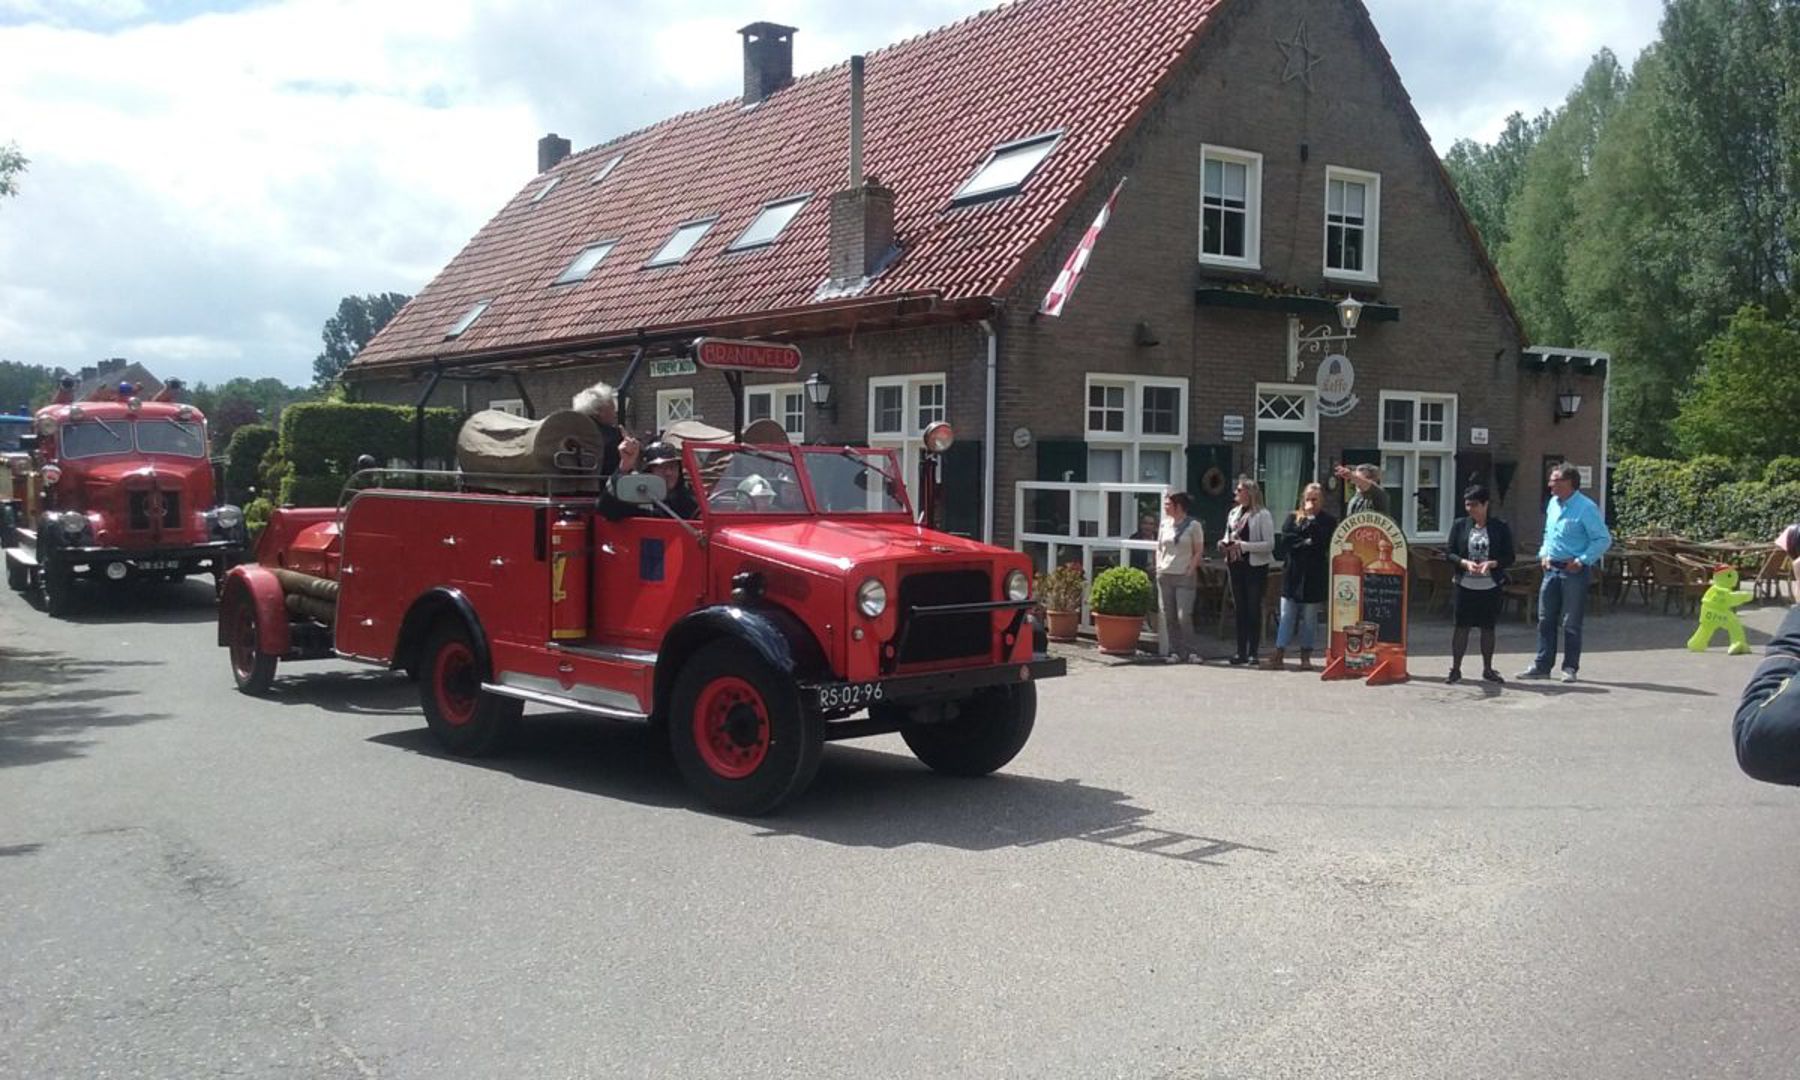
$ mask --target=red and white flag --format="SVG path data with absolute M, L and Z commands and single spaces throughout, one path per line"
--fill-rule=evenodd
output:
M 1111 217 L 1117 198 L 1125 183 L 1122 178 L 1064 265 L 1040 306 L 1040 314 L 1059 317 L 1064 306 L 1075 289 L 1086 267 L 1098 238 Z

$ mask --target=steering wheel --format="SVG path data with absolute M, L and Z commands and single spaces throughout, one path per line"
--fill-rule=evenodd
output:
M 708 496 L 708 506 L 713 509 L 734 510 L 740 510 L 744 508 L 744 497 L 742 493 L 729 486 L 712 491 Z

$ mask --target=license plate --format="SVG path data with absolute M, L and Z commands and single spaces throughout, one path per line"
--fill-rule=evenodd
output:
M 884 696 L 884 685 L 878 682 L 844 683 L 816 687 L 818 708 L 826 710 L 855 708 L 881 701 Z
M 134 564 L 139 571 L 163 571 L 180 569 L 180 560 L 138 560 Z

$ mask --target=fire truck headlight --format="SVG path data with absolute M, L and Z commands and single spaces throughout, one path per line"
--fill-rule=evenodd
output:
M 41 472 L 41 481 L 47 486 L 52 486 L 58 483 L 61 477 L 62 473 L 61 469 L 55 465 L 52 464 L 44 466 Z
M 923 442 L 927 451 L 937 454 L 946 453 L 954 443 L 954 430 L 948 422 L 939 421 L 930 425 L 923 434 Z
M 868 618 L 876 618 L 884 613 L 888 603 L 887 590 L 880 580 L 872 578 L 862 583 L 857 590 L 858 608 Z
M 238 528 L 243 522 L 243 517 L 241 509 L 233 505 L 227 504 L 216 508 L 214 519 L 218 527 L 224 531 L 232 531 Z
M 89 524 L 84 514 L 71 511 L 61 515 L 59 522 L 61 528 L 65 535 L 72 538 L 80 536 Z
M 1012 601 L 1023 601 L 1029 598 L 1029 581 L 1027 577 L 1022 571 L 1015 569 L 1008 574 L 1005 581 L 1007 598 Z

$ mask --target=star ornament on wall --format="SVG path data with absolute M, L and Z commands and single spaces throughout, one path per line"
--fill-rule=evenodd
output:
M 1302 19 L 1298 24 L 1291 38 L 1285 41 L 1278 40 L 1277 44 L 1283 56 L 1284 66 L 1281 79 L 1284 84 L 1295 79 L 1301 79 L 1309 92 L 1313 89 L 1311 72 L 1322 60 L 1322 54 L 1311 47 L 1306 21 Z

